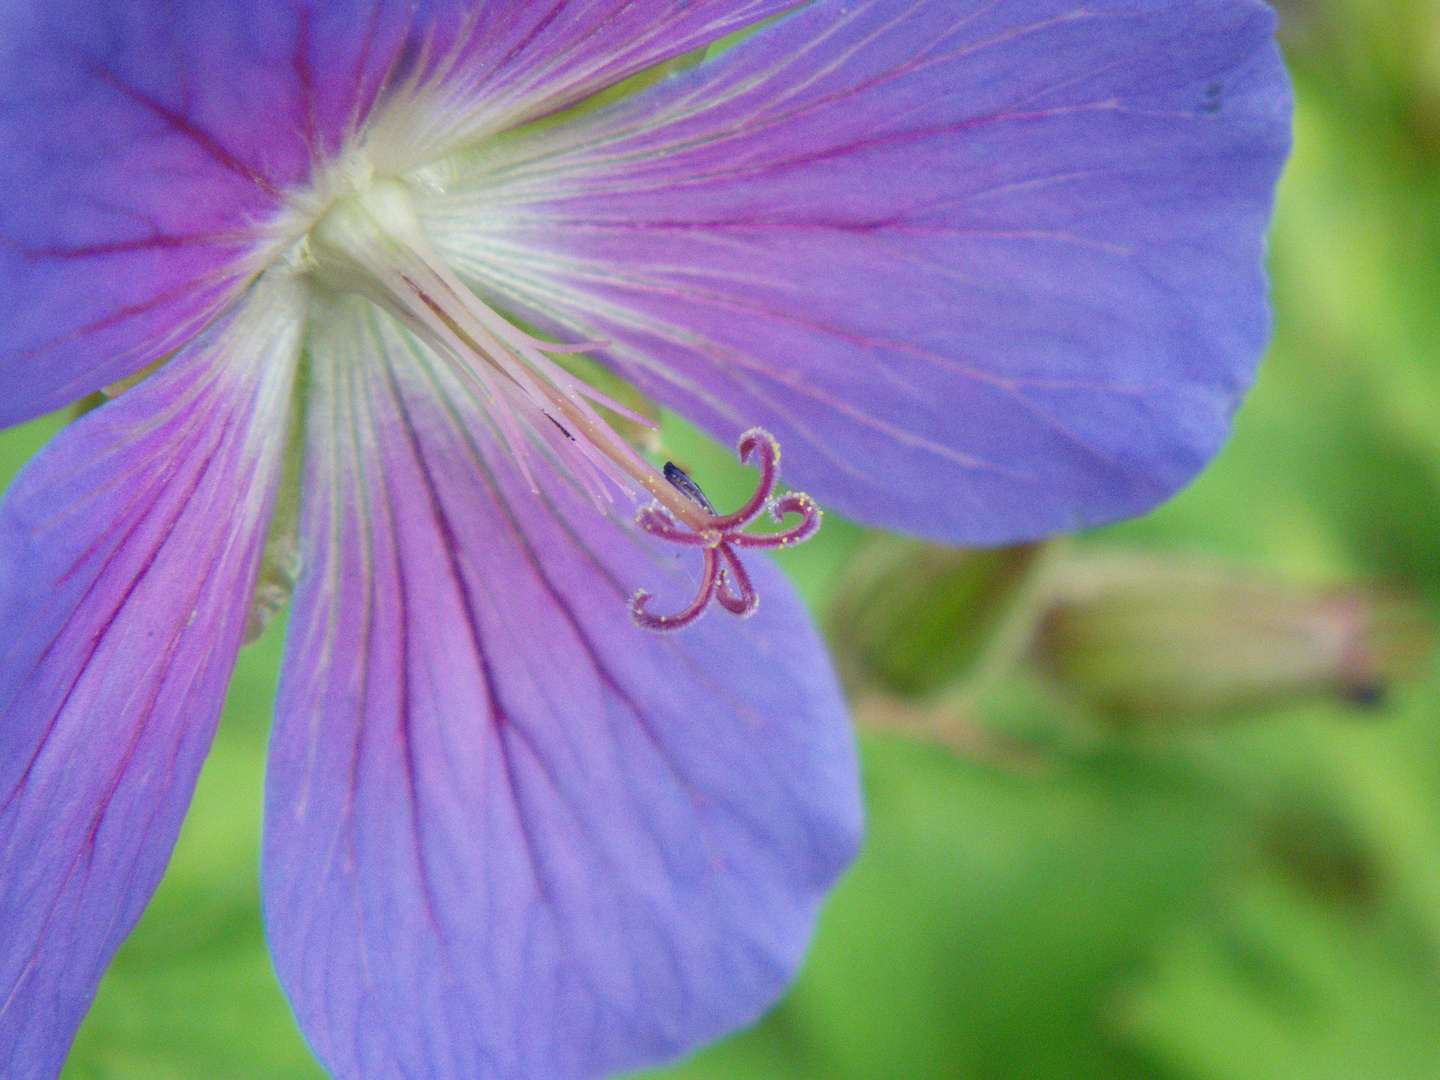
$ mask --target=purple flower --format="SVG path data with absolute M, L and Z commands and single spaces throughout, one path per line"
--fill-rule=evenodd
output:
M 756 427 L 786 447 L 785 476 L 860 520 L 958 542 L 1000 543 L 1140 512 L 1188 480 L 1215 451 L 1267 334 L 1261 239 L 1287 143 L 1289 94 L 1271 35 L 1272 13 L 1254 0 L 13 0 L 0 13 L 0 423 L 18 423 L 125 380 L 132 386 L 65 428 L 17 479 L 0 510 L 0 1069 L 8 1077 L 54 1077 L 109 957 L 137 919 L 163 871 L 219 711 L 262 567 L 298 574 L 269 764 L 263 880 L 266 919 L 279 976 L 317 1055 L 340 1078 L 584 1078 L 670 1058 L 757 1015 L 787 985 L 825 891 L 850 859 L 860 833 L 853 746 L 818 638 L 740 517 L 799 513 L 796 539 L 819 513 L 803 495 L 772 501 L 774 440 L 754 431 L 741 443 L 764 469 L 758 498 L 740 516 L 718 514 L 614 435 L 595 405 L 608 401 L 545 354 L 585 351 L 668 407 L 731 442 Z M 782 17 L 704 63 L 587 109 L 564 110 L 630 77 L 772 16 Z M 689 628 L 658 635 L 641 589 Z M 657 500 L 632 521 L 627 489 Z M 698 614 L 711 599 L 750 620 Z

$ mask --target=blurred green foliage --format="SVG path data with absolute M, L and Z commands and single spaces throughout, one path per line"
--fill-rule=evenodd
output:
M 979 722 L 1028 746 L 1022 754 L 967 753 L 881 734 L 864 739 L 870 827 L 862 857 L 830 901 L 800 984 L 764 1022 L 659 1075 L 682 1080 L 1030 1080 L 1395 1080 L 1440 1076 L 1440 677 L 1393 691 L 1380 712 L 1323 701 L 1209 725 L 1155 725 L 1129 733 L 1065 727 L 1044 689 L 1017 679 L 988 689 Z M 1208 553 L 1311 585 L 1363 580 L 1411 591 L 1440 618 L 1440 6 L 1433 0 L 1292 0 L 1284 5 L 1284 39 L 1298 89 L 1297 149 L 1284 183 L 1272 242 L 1277 339 L 1225 453 L 1194 487 L 1150 517 L 1085 536 L 1082 545 Z M 323 1077 L 295 1028 L 263 949 L 257 877 L 263 755 L 284 618 L 242 654 L 219 734 L 169 872 L 142 923 L 118 955 L 72 1053 L 66 1080 L 300 1080 Z M 833 518 L 816 543 L 782 557 L 819 616 L 826 617 L 862 532 Z M 900 692 L 934 690 L 925 663 L 962 667 L 974 644 L 937 637 L 934 623 L 887 658 L 878 637 L 866 645 Z M 723 506 L 746 483 L 726 451 L 667 420 L 666 444 Z M 60 423 L 52 417 L 0 436 L 0 468 L 7 479 Z M 957 580 L 948 610 L 974 610 L 973 584 Z

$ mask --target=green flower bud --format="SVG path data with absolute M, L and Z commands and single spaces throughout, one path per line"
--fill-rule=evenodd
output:
M 1408 601 L 1357 587 L 1306 589 L 1260 574 L 1191 558 L 1113 554 L 1072 556 L 1049 577 L 1050 595 L 1030 654 L 1033 663 L 1065 689 L 1102 712 L 1134 722 L 1216 716 L 1323 696 L 1337 696 L 1359 705 L 1377 705 L 1392 682 L 1418 673 L 1431 649 L 1431 627 Z
M 1042 544 L 983 551 L 942 547 L 916 540 L 878 534 L 870 538 L 855 557 L 837 594 L 827 627 L 844 678 L 851 687 L 878 686 L 900 695 L 920 696 L 966 677 L 988 652 L 999 629 L 1024 592 Z

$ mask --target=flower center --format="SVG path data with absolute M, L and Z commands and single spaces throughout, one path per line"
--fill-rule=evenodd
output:
M 594 345 L 567 346 L 544 342 L 524 333 L 481 301 L 436 254 L 419 224 L 406 186 L 399 180 L 378 179 L 336 200 L 310 231 L 308 239 L 313 276 L 332 289 L 361 294 L 384 308 L 433 350 L 486 408 L 527 482 L 536 489 L 526 462 L 531 447 L 536 444 L 553 450 L 593 497 L 609 498 L 598 478 L 607 477 L 631 496 L 636 483 L 652 493 L 665 482 L 594 410 L 597 403 L 642 423 L 649 423 L 574 377 L 545 354 L 591 350 Z
M 596 410 L 596 404 L 649 427 L 649 422 L 577 378 L 545 354 L 590 351 L 604 343 L 554 344 L 525 333 L 483 302 L 438 256 L 422 230 L 406 183 L 393 179 L 373 179 L 335 200 L 308 232 L 306 266 L 317 281 L 334 290 L 362 295 L 381 306 L 434 351 L 484 407 L 531 489 L 539 491 L 526 462 L 533 445 L 548 449 L 599 506 L 612 499 L 605 479 L 638 502 L 637 486 L 655 500 L 635 515 L 640 528 L 653 536 L 703 550 L 704 568 L 699 596 L 676 616 L 653 616 L 644 610 L 648 595 L 642 591 L 631 600 L 634 621 L 653 630 L 675 629 L 695 621 L 713 599 L 738 616 L 753 613 L 758 599 L 735 553 L 735 547 L 783 547 L 805 540 L 818 528 L 820 512 L 808 496 L 793 494 L 773 499 L 779 453 L 774 438 L 757 430 L 745 433 L 739 447 L 742 460 L 758 453 L 762 472 L 761 488 L 737 514 L 719 515 L 680 470 L 657 470 L 611 428 Z M 782 533 L 747 535 L 740 531 L 767 508 L 778 522 L 789 512 L 800 515 L 800 524 Z

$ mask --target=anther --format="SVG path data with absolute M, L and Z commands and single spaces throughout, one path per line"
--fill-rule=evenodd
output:
M 698 485 L 693 481 L 685 471 L 672 462 L 666 462 L 662 473 L 670 484 L 699 506 L 712 515 L 716 515 L 715 509 Z
M 742 463 L 756 455 L 762 474 L 755 493 L 740 510 L 728 515 L 718 515 L 696 483 L 672 463 L 666 463 L 665 478 L 705 512 L 699 528 L 683 521 L 657 501 L 638 509 L 635 520 L 643 532 L 679 545 L 702 548 L 703 564 L 700 588 L 691 603 L 672 616 L 657 616 L 645 610 L 651 594 L 641 589 L 632 597 L 630 608 L 633 620 L 643 628 L 658 631 L 678 630 L 696 621 L 713 601 L 740 618 L 751 616 L 758 606 L 758 594 L 735 549 L 785 549 L 807 540 L 818 531 L 822 514 L 814 499 L 797 491 L 774 497 L 778 477 L 779 445 L 772 436 L 760 429 L 752 429 L 741 436 L 737 449 Z M 778 523 L 793 514 L 802 520 L 781 532 L 752 534 L 742 531 L 766 511 Z

